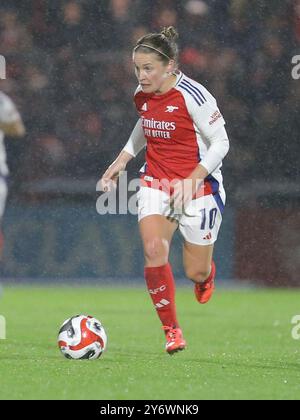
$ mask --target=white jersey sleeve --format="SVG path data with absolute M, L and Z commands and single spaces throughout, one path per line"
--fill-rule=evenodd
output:
M 144 133 L 142 125 L 142 121 L 143 120 L 139 119 L 128 141 L 123 150 L 135 157 L 139 154 L 139 153 L 146 145 L 147 141 L 144 135 Z
M 6 95 L 2 92 L 0 92 L 0 123 L 7 124 L 12 124 L 20 120 L 21 118 L 19 113 L 15 105 L 11 99 Z
M 188 112 L 193 121 L 199 147 L 201 161 L 201 165 L 205 167 L 209 174 L 213 173 L 221 164 L 229 149 L 229 142 L 227 133 L 224 126 L 225 121 L 218 107 L 216 99 L 211 95 L 205 87 L 189 78 L 185 77 L 178 87 L 183 95 Z
M 127 143 L 123 149 L 125 151 L 134 157 L 136 157 L 142 149 L 146 146 L 147 142 L 147 141 L 144 135 L 144 134 L 141 117 L 137 122 L 137 123 L 131 134 L 131 135 Z M 134 96 L 136 96 L 142 89 L 140 85 L 138 85 L 135 91 Z
M 216 100 L 208 91 L 205 87 L 191 79 L 184 79 L 179 86 L 184 98 L 189 113 L 200 133 L 205 138 L 210 138 L 217 130 L 225 125 L 224 119 L 218 107 Z
M 209 174 L 213 173 L 219 166 L 227 154 L 230 146 L 227 133 L 225 127 L 221 127 L 208 139 L 210 146 L 206 154 L 202 160 L 201 165 L 207 170 Z

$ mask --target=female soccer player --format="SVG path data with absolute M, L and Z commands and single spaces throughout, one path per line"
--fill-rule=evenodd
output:
M 14 103 L 7 95 L 0 91 L 0 262 L 1 262 L 4 243 L 4 238 L 2 232 L 2 219 L 4 214 L 8 190 L 6 180 L 9 174 L 6 159 L 6 153 L 4 139 L 5 136 L 24 137 L 25 133 L 25 128 L 21 117 Z
M 133 158 L 146 146 L 146 163 L 141 170 L 141 187 L 138 193 L 138 206 L 140 234 L 143 242 L 145 259 L 145 279 L 152 300 L 163 326 L 166 338 L 166 351 L 170 354 L 185 349 L 186 343 L 176 315 L 174 278 L 169 260 L 169 250 L 174 233 L 179 228 L 184 240 L 183 259 L 186 276 L 195 283 L 195 294 L 199 303 L 204 304 L 208 302 L 213 294 L 216 269 L 213 259 L 214 244 L 217 239 L 225 203 L 225 195 L 220 168 L 223 160 L 229 149 L 228 137 L 224 127 L 225 123 L 214 98 L 202 85 L 186 76 L 178 68 L 178 49 L 176 41 L 178 35 L 174 27 L 165 28 L 161 33 L 148 34 L 139 40 L 133 51 L 133 60 L 139 85 L 134 96 L 135 104 L 140 117 L 126 145 L 117 158 L 107 170 L 101 180 L 102 188 L 107 191 L 112 183 L 116 183 L 120 172 L 125 170 L 128 162 Z

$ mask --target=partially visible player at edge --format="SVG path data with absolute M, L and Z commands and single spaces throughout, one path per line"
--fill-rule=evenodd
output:
M 20 115 L 14 103 L 7 95 L 0 91 L 0 260 L 1 262 L 4 242 L 2 230 L 2 221 L 4 213 L 8 191 L 7 183 L 7 179 L 9 172 L 6 160 L 6 153 L 4 139 L 5 136 L 17 137 L 22 138 L 25 134 L 25 128 Z
M 186 342 L 177 319 L 175 300 L 175 284 L 171 266 L 169 262 L 169 250 L 174 233 L 179 228 L 184 239 L 183 260 L 186 276 L 195 283 L 195 294 L 199 303 L 204 304 L 208 302 L 213 294 L 216 271 L 213 255 L 214 245 L 216 241 L 221 223 L 226 198 L 220 169 L 224 158 L 229 151 L 229 140 L 224 126 L 225 122 L 218 108 L 216 101 L 206 88 L 178 70 L 178 47 L 176 41 L 178 35 L 174 27 L 164 28 L 161 33 L 148 34 L 139 40 L 133 52 L 133 60 L 139 85 L 134 96 L 135 104 L 140 117 L 127 144 L 102 177 L 101 184 L 104 190 L 110 189 L 112 183 L 116 183 L 120 172 L 125 170 L 127 163 L 146 146 L 146 163 L 141 170 L 141 186 L 138 196 L 139 227 L 144 246 L 146 283 L 155 308 L 162 323 L 166 338 L 166 351 L 171 354 L 186 348 Z M 170 182 L 176 180 L 172 188 L 168 190 L 163 186 L 166 180 Z M 177 214 L 175 210 L 183 207 L 186 212 Z M 158 185 L 157 180 L 164 181 Z

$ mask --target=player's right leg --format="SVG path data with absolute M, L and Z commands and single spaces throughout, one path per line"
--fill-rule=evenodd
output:
M 167 341 L 166 347 L 166 351 L 171 354 L 184 349 L 186 345 L 177 318 L 175 300 L 175 283 L 171 266 L 169 262 L 169 251 L 173 236 L 178 227 L 177 222 L 159 214 L 158 207 L 154 210 L 153 202 L 158 204 L 158 200 L 165 199 L 164 195 L 161 191 L 148 189 L 143 190 L 139 197 L 139 222 L 140 232 L 143 243 L 145 259 L 145 279 L 151 298 L 164 329 Z

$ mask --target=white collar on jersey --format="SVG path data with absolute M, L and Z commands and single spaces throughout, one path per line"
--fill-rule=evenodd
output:
M 180 70 L 176 70 L 172 73 L 177 76 L 177 78 L 175 86 L 177 86 L 183 75 L 183 74 Z

